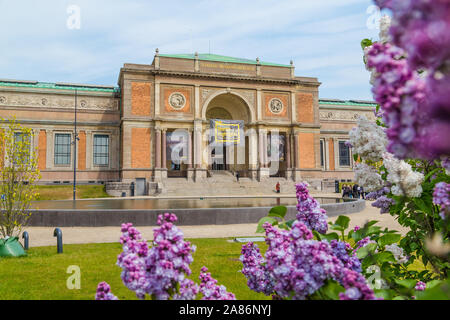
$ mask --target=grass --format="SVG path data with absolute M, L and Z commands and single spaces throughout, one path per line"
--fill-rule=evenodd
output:
M 36 187 L 39 194 L 37 200 L 69 200 L 73 198 L 73 185 L 57 186 L 46 186 L 40 185 Z M 76 191 L 77 199 L 101 198 L 112 197 L 106 193 L 104 185 L 80 185 L 76 187 Z
M 117 255 L 121 252 L 122 248 L 119 243 L 103 244 L 64 245 L 64 254 L 56 254 L 56 246 L 30 248 L 26 257 L 14 258 L 0 258 L 0 300 L 70 300 L 94 300 L 97 284 L 102 281 L 106 281 L 111 285 L 112 291 L 120 299 L 136 299 L 135 295 L 124 286 L 120 278 L 121 269 L 116 264 Z M 261 300 L 270 298 L 252 291 L 247 287 L 245 277 L 238 271 L 243 267 L 239 260 L 242 243 L 229 243 L 226 239 L 192 239 L 191 242 L 197 246 L 197 250 L 193 255 L 194 261 L 191 265 L 192 274 L 190 278 L 198 283 L 198 278 L 201 266 L 206 266 L 218 283 L 226 286 L 228 291 L 233 292 L 239 300 Z M 67 273 L 67 268 L 72 265 L 80 266 L 81 278 L 81 289 L 68 289 L 66 283 L 71 274 Z M 259 243 L 260 247 L 265 250 L 267 246 L 263 243 Z

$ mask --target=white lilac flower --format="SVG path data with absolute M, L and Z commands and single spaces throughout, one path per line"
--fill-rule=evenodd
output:
M 375 168 L 364 163 L 357 163 L 354 169 L 355 175 L 355 181 L 359 184 L 357 185 L 363 186 L 365 191 L 370 192 L 380 190 L 383 186 L 383 182 L 381 177 Z
M 393 184 L 391 190 L 394 195 L 401 196 L 405 195 L 409 197 L 419 197 L 422 193 L 422 188 L 421 183 L 423 182 L 424 176 L 422 173 L 418 172 L 412 170 L 411 165 L 402 160 L 395 158 L 391 153 L 385 152 L 383 155 L 383 163 L 388 172 L 387 181 Z
M 395 259 L 398 262 L 396 263 L 402 264 L 406 263 L 409 259 L 408 258 L 404 253 L 403 249 L 396 244 L 394 243 L 395 244 L 387 245 L 386 244 L 385 249 L 393 254 Z
M 391 18 L 387 15 L 383 15 L 380 19 L 380 29 L 379 36 L 380 42 L 385 43 L 390 41 L 389 29 L 391 24 Z
M 382 154 L 386 151 L 387 139 L 386 135 L 383 128 L 379 126 L 374 122 L 369 120 L 364 116 L 360 116 L 357 121 L 357 127 L 354 127 L 349 133 L 350 140 L 349 141 L 353 148 L 353 152 L 357 154 L 364 160 L 369 160 L 375 162 L 379 162 L 382 158 Z

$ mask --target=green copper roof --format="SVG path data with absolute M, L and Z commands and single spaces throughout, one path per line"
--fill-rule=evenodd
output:
M 198 54 L 198 59 L 204 61 L 213 61 L 218 62 L 233 63 L 250 64 L 255 65 L 257 64 L 256 60 L 245 59 L 219 55 L 213 54 Z M 160 54 L 161 57 L 177 58 L 182 59 L 195 59 L 195 54 Z M 269 66 L 286 67 L 290 67 L 290 65 L 279 64 L 275 63 L 264 62 L 260 61 L 261 65 Z
M 372 107 L 376 107 L 378 103 L 369 101 L 349 100 L 341 100 L 323 99 L 319 99 L 319 104 L 324 105 L 334 105 L 351 106 L 355 106 Z
M 120 92 L 120 88 L 116 87 L 102 86 L 89 85 L 77 84 L 53 83 L 32 81 L 8 80 L 0 80 L 0 86 L 15 87 L 38 88 L 50 89 L 67 90 L 89 91 L 102 92 Z

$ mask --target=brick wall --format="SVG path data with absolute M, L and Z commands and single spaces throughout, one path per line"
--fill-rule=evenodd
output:
M 145 82 L 131 82 L 131 111 L 132 115 L 143 116 L 151 116 L 151 83 Z
M 297 122 L 304 123 L 314 123 L 314 109 L 313 94 L 309 93 L 297 93 L 297 99 L 296 103 L 297 113 Z
M 131 168 L 151 168 L 151 128 L 132 128 L 131 135 Z
M 314 137 L 314 133 L 298 133 L 299 139 L 299 152 L 300 168 L 305 169 L 313 169 L 316 167 L 315 158 Z

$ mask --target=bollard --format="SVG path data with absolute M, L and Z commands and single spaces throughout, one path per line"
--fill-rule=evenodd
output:
M 24 249 L 27 250 L 29 249 L 29 235 L 27 231 L 24 231 L 22 235 L 22 237 L 24 240 Z
M 62 234 L 62 230 L 61 232 L 60 228 L 55 228 L 54 232 L 54 236 L 57 237 L 57 253 L 63 253 L 63 249 Z

